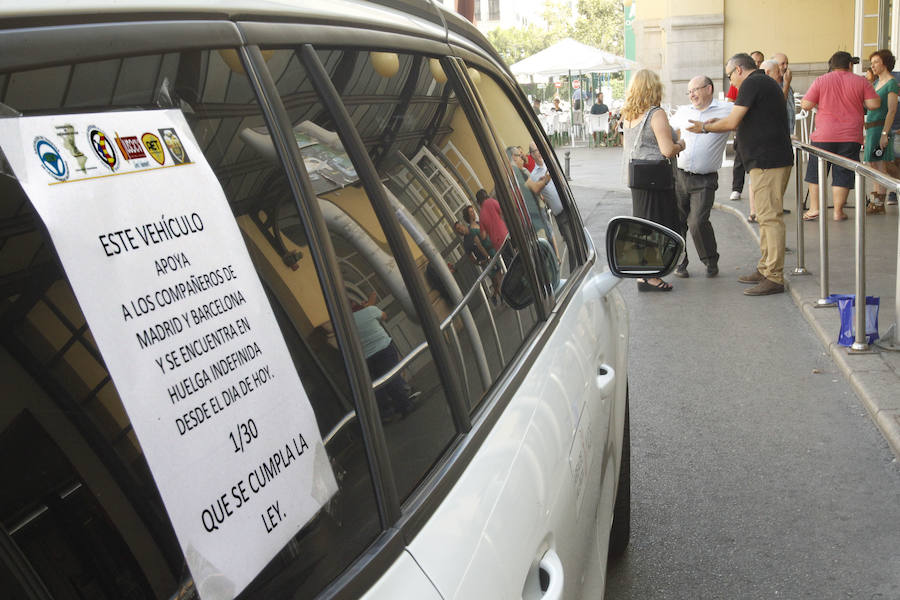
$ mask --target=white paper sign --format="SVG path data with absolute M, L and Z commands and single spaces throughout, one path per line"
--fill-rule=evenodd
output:
M 336 483 L 310 405 L 222 189 L 179 110 L 157 110 L 0 119 L 0 143 L 18 179 L 44 221 L 146 456 L 202 599 L 234 598 L 336 491 Z

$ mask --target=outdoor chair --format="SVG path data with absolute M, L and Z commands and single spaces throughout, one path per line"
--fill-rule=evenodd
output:
M 567 144 L 571 138 L 571 120 L 569 112 L 562 112 L 554 114 L 558 115 L 559 129 L 559 134 Z
M 607 145 L 608 141 L 609 119 L 610 113 L 608 112 L 599 115 L 595 114 L 588 114 L 587 117 L 588 126 L 587 130 L 589 135 L 588 142 L 589 146 Z
M 547 115 L 541 113 L 537 114 L 537 118 L 543 130 L 549 135 L 551 134 L 550 127 L 550 123 Z
M 546 131 L 551 140 L 551 142 L 554 146 L 559 145 L 559 136 L 560 122 L 559 115 L 560 113 L 553 111 L 546 117 L 547 125 Z
M 574 111 L 572 115 L 571 138 L 573 142 L 578 139 L 584 139 L 585 131 L 585 115 L 584 111 L 579 109 Z

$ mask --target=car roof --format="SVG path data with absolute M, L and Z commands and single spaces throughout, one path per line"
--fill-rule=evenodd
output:
M 325 25 L 356 27 L 421 36 L 436 41 L 465 47 L 487 57 L 508 74 L 508 68 L 493 46 L 474 25 L 457 13 L 447 10 L 436 0 L 133 0 L 44 0 L 29 3 L 22 0 L 0 0 L 0 31 L 8 29 L 125 21 L 157 21 L 174 19 L 319 23 Z
M 85 22 L 117 20 L 121 17 L 131 19 L 187 18 L 240 20 L 268 19 L 272 18 L 306 20 L 312 19 L 334 23 L 347 22 L 358 22 L 377 13 L 403 13 L 427 20 L 434 24 L 445 27 L 444 19 L 447 13 L 441 6 L 429 0 L 329 0 L 325 2 L 318 0 L 45 0 L 30 3 L 19 0 L 0 0 L 0 19 L 9 20 L 35 19 L 42 17 L 56 18 L 57 22 Z

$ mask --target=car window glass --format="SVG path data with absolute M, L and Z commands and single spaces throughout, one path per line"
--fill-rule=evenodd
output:
M 447 321 L 443 331 L 463 382 L 469 408 L 474 409 L 519 348 L 535 322 L 535 308 L 514 311 L 500 303 L 497 287 L 515 250 L 508 239 L 503 213 L 495 198 L 496 186 L 475 136 L 436 58 L 415 54 L 339 49 L 320 49 L 317 53 L 348 111 L 375 166 L 429 289 L 432 305 L 418 310 L 433 310 L 441 322 Z M 349 287 L 358 280 L 356 296 L 363 299 L 373 290 L 384 300 L 388 315 L 397 314 L 403 331 L 413 330 L 384 281 L 347 245 L 346 235 L 331 235 L 336 249 L 347 248 L 343 273 Z M 319 198 L 340 205 L 383 250 L 383 235 L 371 216 L 364 190 L 355 185 L 321 192 Z M 295 106 L 293 99 L 305 92 L 288 86 L 291 63 L 279 50 L 269 64 L 296 127 L 311 123 L 328 129 L 329 115 Z M 402 476 L 412 455 L 432 456 L 438 445 L 428 452 L 410 452 L 413 443 L 424 444 L 424 432 L 412 436 L 400 426 L 387 430 L 402 493 L 408 490 Z M 441 421 L 433 417 L 427 423 L 429 436 L 443 442 L 447 433 Z M 425 393 L 430 387 L 415 383 L 414 388 Z M 398 345 L 402 356 L 408 352 L 409 344 Z
M 447 399 L 430 350 L 422 345 L 425 341 L 419 314 L 428 307 L 416 307 L 368 196 L 336 132 L 330 113 L 319 101 L 307 76 L 297 49 L 270 50 L 267 63 L 292 123 L 296 140 L 333 245 L 362 346 L 369 369 L 401 499 L 406 498 L 440 458 L 456 434 Z M 390 123 L 390 111 L 385 112 L 385 97 L 395 104 L 397 90 L 389 89 L 383 79 L 368 67 L 368 54 L 349 50 L 319 53 L 319 58 L 355 119 L 368 125 Z M 413 258 L 424 276 L 447 267 L 442 261 L 433 267 L 427 250 L 409 242 Z M 441 301 L 435 294 L 432 301 Z
M 576 263 L 573 250 L 571 213 L 564 199 L 564 191 L 557 189 L 557 183 L 564 185 L 558 173 L 553 172 L 551 162 L 540 150 L 519 113 L 500 84 L 490 74 L 478 69 L 470 69 L 470 73 L 488 118 L 493 126 L 499 142 L 504 147 L 524 202 L 529 221 L 538 238 L 546 240 L 552 247 L 558 263 L 561 281 L 568 279 Z
M 6 483 L 0 493 L 0 533 L 13 543 L 7 544 L 57 598 L 187 597 L 192 582 L 136 436 L 41 222 L 8 167 L 0 176 L 0 418 L 0 475 Z M 222 186 L 315 414 L 340 490 L 255 579 L 243 596 L 273 598 L 312 597 L 344 570 L 376 537 L 381 529 L 362 435 L 330 315 L 288 182 L 274 152 L 265 146 L 269 135 L 259 106 L 235 50 L 216 50 L 133 57 L 4 74 L 0 102 L 26 115 L 166 108 L 180 108 Z M 15 580 L 25 581 L 25 573 L 15 572 Z

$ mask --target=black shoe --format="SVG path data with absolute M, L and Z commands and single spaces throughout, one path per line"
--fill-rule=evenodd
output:
M 390 411 L 385 411 L 381 413 L 381 422 L 384 424 L 388 424 L 393 423 L 399 421 L 405 417 L 405 414 L 401 411 L 391 409 Z
M 715 277 L 719 272 L 718 268 L 717 263 L 709 263 L 706 268 L 706 273 L 707 277 Z
M 689 271 L 688 273 L 686 264 L 679 264 L 674 271 L 674 275 L 681 278 L 689 278 L 690 276 Z
M 417 409 L 419 405 L 419 401 L 421 400 L 422 392 L 414 389 L 409 395 L 404 405 L 400 410 L 401 419 L 404 419 Z

